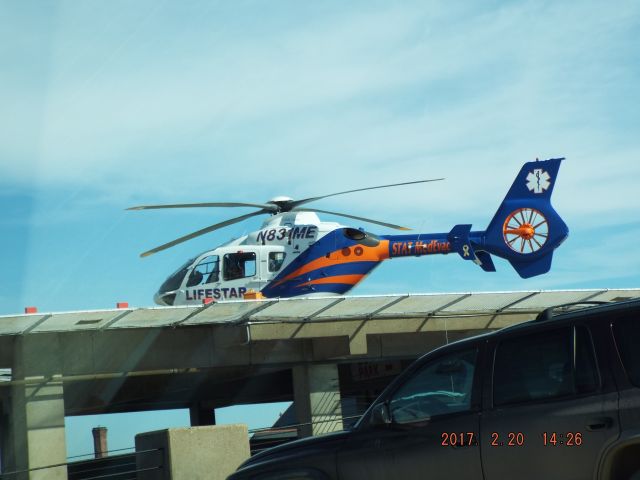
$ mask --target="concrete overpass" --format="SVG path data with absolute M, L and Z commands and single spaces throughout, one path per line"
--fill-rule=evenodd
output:
M 528 320 L 548 306 L 581 301 L 609 301 L 640 297 L 640 290 L 597 290 L 310 298 L 224 302 L 194 307 L 174 307 L 31 314 L 0 317 L 0 367 L 11 373 L 0 385 L 0 443 L 3 472 L 66 463 L 64 416 L 171 408 L 190 408 L 192 425 L 213 424 L 215 408 L 236 404 L 294 400 L 298 423 L 308 423 L 299 434 L 308 435 L 342 427 L 342 410 L 348 398 L 354 399 L 350 409 L 362 409 L 402 366 L 426 351 L 460 338 Z M 66 466 L 55 469 L 31 471 L 29 478 L 66 478 Z

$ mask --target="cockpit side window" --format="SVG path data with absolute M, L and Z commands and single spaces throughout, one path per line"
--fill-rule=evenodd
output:
M 269 252 L 268 267 L 269 272 L 276 272 L 280 270 L 283 264 L 286 257 L 286 252 Z
M 209 255 L 203 259 L 195 266 L 190 275 L 186 286 L 189 287 L 212 283 L 219 281 L 219 257 L 216 255 Z
M 256 273 L 256 254 L 253 252 L 238 252 L 238 253 L 225 254 L 223 264 L 223 277 L 225 281 L 248 277 L 254 276 Z

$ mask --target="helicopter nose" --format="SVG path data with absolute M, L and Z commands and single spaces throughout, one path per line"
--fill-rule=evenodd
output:
M 161 292 L 159 291 L 154 294 L 154 302 L 159 305 L 164 306 L 172 306 L 174 302 L 176 296 L 176 292 Z
M 161 294 L 159 291 L 155 293 L 153 298 L 155 303 L 162 306 L 165 306 L 166 304 L 163 300 Z

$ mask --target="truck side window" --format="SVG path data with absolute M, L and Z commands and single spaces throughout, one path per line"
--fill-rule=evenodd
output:
M 449 354 L 426 364 L 411 377 L 395 392 L 390 401 L 389 405 L 392 421 L 401 424 L 424 421 L 438 415 L 467 411 L 471 409 L 471 400 L 477 355 L 477 348 Z
M 586 393 L 596 391 L 600 385 L 600 378 L 595 356 L 592 339 L 588 328 L 584 326 L 576 326 L 574 330 L 574 351 L 575 393 Z
M 582 326 L 578 326 L 574 329 L 570 327 L 527 335 L 502 341 L 497 346 L 494 362 L 493 393 L 493 405 L 498 406 L 523 402 L 557 398 L 594 391 L 599 387 L 599 379 L 592 342 L 588 329 Z
M 616 343 L 621 359 L 630 381 L 635 386 L 640 387 L 640 321 L 632 317 L 617 319 L 613 324 L 613 330 Z

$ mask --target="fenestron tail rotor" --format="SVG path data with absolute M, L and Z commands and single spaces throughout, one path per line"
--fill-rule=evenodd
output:
M 548 222 L 544 215 L 536 209 L 530 208 L 520 208 L 511 213 L 505 220 L 503 228 L 503 233 L 505 242 L 510 249 L 518 253 L 524 254 L 535 253 L 543 247 L 547 240 L 549 232 Z
M 274 215 L 291 211 L 310 212 L 319 212 L 349 218 L 400 230 L 410 230 L 409 228 L 389 223 L 343 213 L 309 208 L 297 208 L 300 206 L 315 201 L 334 196 L 370 190 L 438 181 L 444 180 L 444 178 L 437 178 L 369 187 L 351 190 L 297 200 L 286 197 L 276 197 L 265 203 L 227 202 L 210 202 L 179 204 L 145 205 L 127 208 L 127 210 L 141 210 L 187 208 L 232 207 L 250 207 L 259 208 L 259 210 L 218 223 L 191 233 L 142 253 L 140 257 L 145 257 L 202 235 L 242 221 L 252 217 L 264 214 Z

